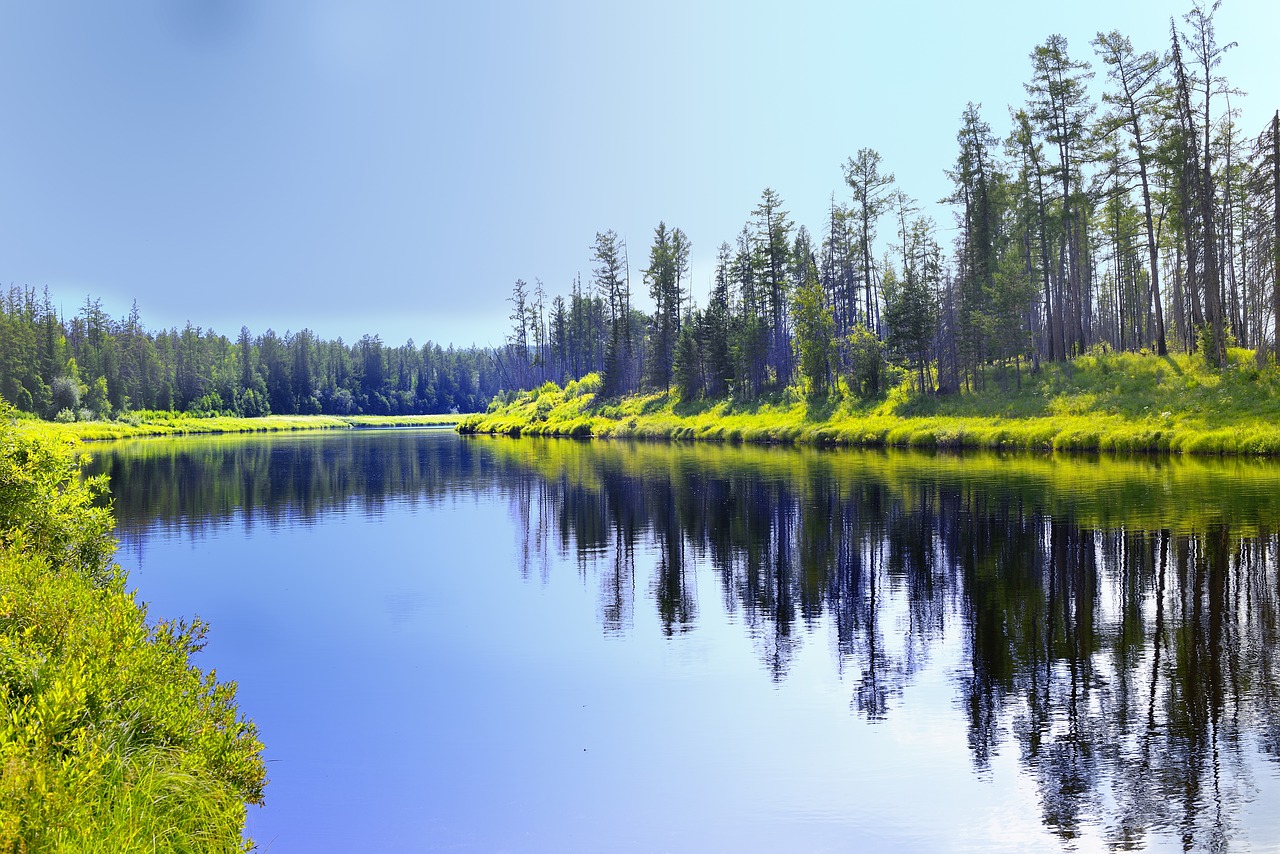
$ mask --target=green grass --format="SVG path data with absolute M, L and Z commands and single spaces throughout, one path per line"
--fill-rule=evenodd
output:
M 990 368 L 979 391 L 942 397 L 914 394 L 905 384 L 870 402 L 847 396 L 808 400 L 795 389 L 752 401 L 680 401 L 666 394 L 639 395 L 612 401 L 598 401 L 594 391 L 571 393 L 550 383 L 483 414 L 463 418 L 459 431 L 498 434 L 654 438 L 766 443 L 771 442 L 907 447 L 1263 455 L 1280 455 L 1280 372 L 1273 366 L 1258 368 L 1250 351 L 1232 350 L 1229 367 L 1221 372 L 1206 370 L 1198 358 L 1183 355 L 1164 357 L 1103 352 L 1022 374 L 1020 386 L 1013 372 Z
M 322 415 L 270 416 L 251 418 L 223 416 L 201 417 L 169 412 L 141 412 L 129 414 L 116 421 L 90 421 L 63 423 L 26 419 L 16 421 L 20 430 L 55 437 L 88 441 L 171 435 L 269 432 L 306 430 L 454 425 L 468 416 L 451 414 L 439 415 L 373 416 L 328 416 Z
M 0 404 L 0 851 L 242 851 L 247 804 L 261 804 L 266 777 L 256 728 L 236 710 L 234 683 L 220 682 L 191 664 L 203 644 L 204 627 L 151 619 L 126 586 L 126 576 L 111 561 L 114 549 L 109 512 L 92 501 L 103 481 L 82 478 L 70 441 L 32 429 L 14 429 L 11 410 Z
M 100 587 L 73 567 L 53 567 L 45 559 L 10 553 L 0 559 L 0 674 L 4 689 L 0 730 L 0 849 L 7 851 L 241 851 L 246 802 L 260 803 L 265 776 L 255 729 L 236 715 L 234 684 L 218 684 L 190 666 L 189 659 L 203 644 L 198 630 L 169 623 L 149 631 L 144 614 L 119 577 Z

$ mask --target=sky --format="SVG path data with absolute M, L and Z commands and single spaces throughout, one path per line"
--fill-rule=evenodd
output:
M 1100 31 L 1120 30 L 1141 50 L 1167 48 L 1170 17 L 1181 17 L 1190 4 L 1133 0 L 1078 0 L 1069 4 L 918 2 L 537 2 L 392 2 L 388 0 L 124 0 L 120 2 L 0 0 L 0 286 L 47 288 L 68 316 L 92 297 L 118 318 L 136 301 L 144 324 L 153 329 L 191 324 L 226 334 L 311 329 L 325 339 L 377 334 L 387 343 L 499 344 L 508 330 L 509 298 L 516 279 L 541 280 L 549 298 L 590 277 L 595 233 L 612 228 L 627 240 L 634 292 L 658 221 L 683 229 L 693 243 L 693 296 L 705 303 L 718 245 L 733 241 L 767 186 L 777 190 L 793 220 L 820 239 L 831 200 L 849 201 L 841 165 L 864 146 L 877 150 L 900 187 L 938 221 L 946 245 L 953 214 L 937 201 L 947 195 L 960 113 L 973 100 L 999 136 L 1008 131 L 1008 107 L 1024 104 L 1032 50 L 1054 32 L 1066 36 L 1072 57 L 1094 62 L 1093 97 L 1107 84 L 1089 41 Z M 1215 19 L 1219 42 L 1237 41 L 1219 69 L 1242 94 L 1233 97 L 1243 130 L 1256 135 L 1280 104 L 1279 9 L 1272 0 L 1225 0 Z

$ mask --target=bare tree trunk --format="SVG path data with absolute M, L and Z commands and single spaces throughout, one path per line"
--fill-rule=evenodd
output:
M 1154 309 L 1156 323 L 1157 353 L 1161 356 L 1167 355 L 1167 343 L 1162 301 L 1159 285 L 1157 245 L 1154 226 L 1145 154 L 1138 128 L 1136 113 L 1132 113 L 1143 197 L 1149 264 L 1150 286 L 1149 290 L 1150 302 Z
M 1277 364 L 1280 364 L 1280 109 L 1273 118 L 1272 127 L 1272 169 L 1273 197 L 1273 226 L 1274 230 L 1272 251 L 1273 301 L 1273 343 Z

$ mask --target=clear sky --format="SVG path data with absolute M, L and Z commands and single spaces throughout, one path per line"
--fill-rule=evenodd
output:
M 1008 105 L 1023 103 L 1031 50 L 1055 31 L 1067 37 L 1073 58 L 1095 59 L 1089 42 L 1099 30 L 1119 29 L 1141 50 L 1166 48 L 1170 21 L 1190 5 L 1146 0 L 1078 0 L 1069 4 L 922 2 L 469 2 L 129 0 L 113 3 L 0 0 L 0 285 L 47 286 L 69 315 L 91 294 L 119 318 L 135 299 L 150 328 L 193 324 L 223 332 L 312 329 L 325 338 L 379 334 L 386 342 L 500 343 L 514 279 L 542 280 L 549 294 L 567 293 L 576 273 L 589 277 L 594 233 L 613 228 L 628 240 L 635 289 L 657 221 L 683 228 L 693 242 L 695 297 L 705 302 L 716 246 L 735 237 L 766 185 L 779 191 L 794 220 L 819 236 L 832 193 L 847 200 L 840 164 L 863 146 L 879 150 L 885 168 L 946 227 L 951 213 L 930 203 L 946 195 L 960 113 L 972 99 L 999 135 L 1006 133 Z M 1216 18 L 1219 41 L 1237 41 L 1220 70 L 1247 95 L 1235 98 L 1244 130 L 1256 134 L 1280 103 L 1280 12 L 1273 0 L 1225 0 Z M 1106 84 L 1097 62 L 1094 95 Z

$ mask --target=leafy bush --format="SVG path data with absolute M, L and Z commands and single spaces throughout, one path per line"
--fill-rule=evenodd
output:
M 603 385 L 599 374 L 592 372 L 575 381 L 571 381 L 565 386 L 564 394 L 565 400 L 572 399 L 590 394 L 598 394 Z
M 82 387 L 77 378 L 62 376 L 54 379 L 51 384 L 52 404 L 55 411 L 60 412 L 64 410 L 77 411 L 80 406 L 82 394 Z
M 246 803 L 261 803 L 265 772 L 255 727 L 237 716 L 234 684 L 219 683 L 189 663 L 202 644 L 204 625 L 161 622 L 152 630 L 115 564 L 110 514 L 93 499 L 106 488 L 103 478 L 83 478 L 69 444 L 38 433 L 19 433 L 10 423 L 7 407 L 0 406 L 0 851 L 125 851 L 136 850 L 241 851 L 247 847 L 242 838 Z
M 848 374 L 852 392 L 863 397 L 873 397 L 881 391 L 885 368 L 885 359 L 883 343 L 869 330 L 859 323 L 847 337 L 847 355 L 849 366 Z

